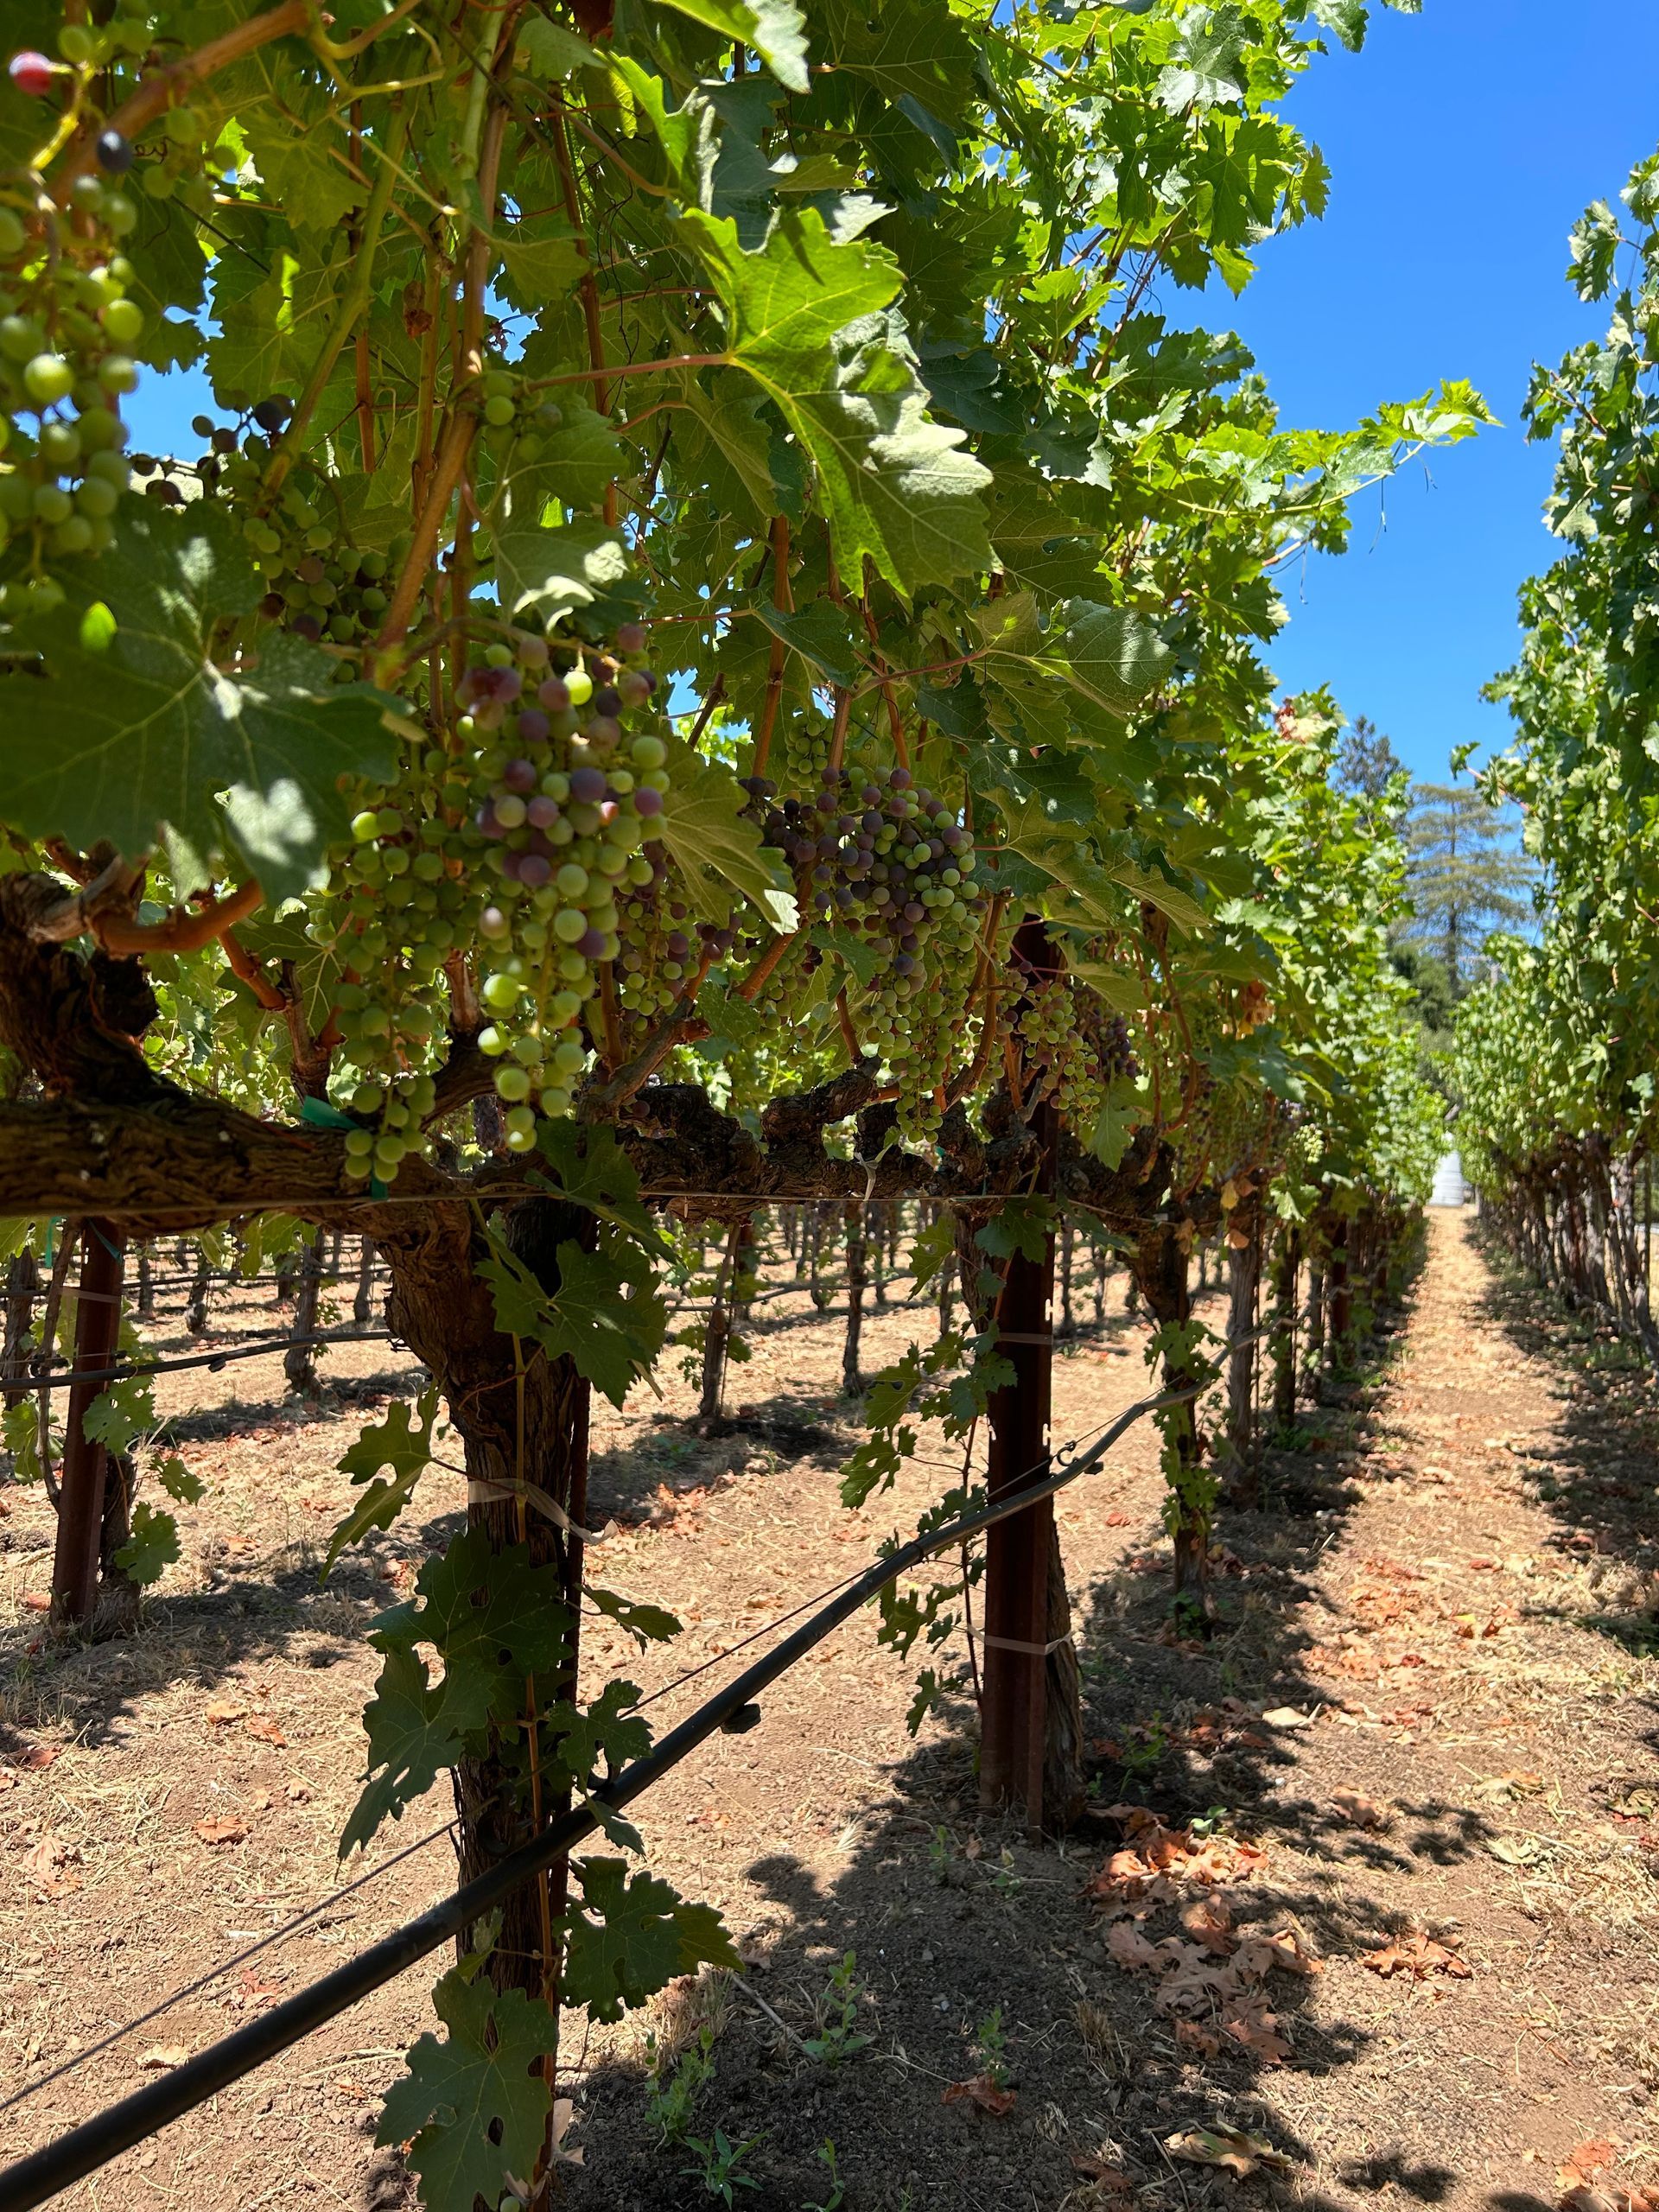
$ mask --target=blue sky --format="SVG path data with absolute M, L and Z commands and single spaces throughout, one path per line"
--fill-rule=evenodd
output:
M 1551 359 L 1602 327 L 1603 311 L 1581 306 L 1564 281 L 1568 228 L 1592 198 L 1615 199 L 1633 162 L 1659 142 L 1659 5 L 1649 0 L 1426 0 L 1421 17 L 1378 10 L 1362 54 L 1335 50 L 1300 83 L 1286 111 L 1320 145 L 1334 173 L 1326 218 L 1263 245 L 1259 275 L 1236 303 L 1224 290 L 1200 301 L 1168 286 L 1160 303 L 1174 322 L 1237 327 L 1270 381 L 1287 423 L 1345 427 L 1383 399 L 1413 397 L 1444 376 L 1469 378 L 1504 425 L 1432 459 L 1361 503 L 1347 556 L 1309 562 L 1282 579 L 1293 620 L 1268 658 L 1287 689 L 1330 684 L 1349 715 L 1369 714 L 1419 778 L 1443 778 L 1452 747 L 1471 738 L 1502 746 L 1508 718 L 1479 698 L 1480 685 L 1513 657 L 1516 585 L 1554 556 L 1538 514 L 1550 480 L 1550 449 L 1524 442 L 1519 410 L 1533 359 Z M 137 442 L 188 446 L 188 432 L 169 434 L 207 396 L 194 377 L 148 381 L 137 406 Z
M 1557 550 L 1538 518 L 1550 481 L 1550 448 L 1524 442 L 1519 411 L 1532 359 L 1551 360 L 1605 325 L 1605 309 L 1583 307 L 1564 281 L 1568 229 L 1592 199 L 1616 200 L 1632 163 L 1659 143 L 1659 10 L 1650 0 L 1425 0 L 1421 17 L 1378 12 L 1363 52 L 1315 62 L 1285 110 L 1322 149 L 1334 173 L 1327 216 L 1262 248 L 1259 275 L 1236 304 L 1206 299 L 1205 320 L 1229 316 L 1255 353 L 1288 423 L 1344 427 L 1382 399 L 1413 397 L 1444 375 L 1469 378 L 1505 426 L 1439 455 L 1361 504 L 1349 553 L 1284 576 L 1293 620 L 1268 658 L 1288 688 L 1329 683 L 1348 714 L 1369 714 L 1417 776 L 1444 779 L 1451 747 L 1472 737 L 1502 747 L 1510 728 L 1503 709 L 1481 702 L 1479 686 L 1513 658 L 1516 587 Z M 1190 319 L 1191 298 L 1169 289 L 1160 303 L 1174 321 Z

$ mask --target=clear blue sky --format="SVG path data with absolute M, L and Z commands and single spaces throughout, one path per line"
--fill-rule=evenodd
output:
M 1283 578 L 1293 620 L 1268 657 L 1287 688 L 1330 683 L 1347 713 L 1370 715 L 1417 776 L 1444 779 L 1450 748 L 1466 739 L 1505 743 L 1508 716 L 1478 696 L 1481 684 L 1513 658 L 1516 586 L 1559 550 L 1539 519 L 1551 472 L 1550 448 L 1525 443 L 1519 411 L 1532 359 L 1550 360 L 1605 326 L 1605 308 L 1582 306 L 1564 280 L 1569 228 L 1592 199 L 1617 200 L 1631 165 L 1659 142 L 1659 7 L 1651 0 L 1425 0 L 1420 17 L 1378 10 L 1363 52 L 1315 61 L 1285 110 L 1323 149 L 1334 176 L 1326 218 L 1261 248 L 1258 275 L 1229 316 L 1256 355 L 1288 423 L 1344 427 L 1383 398 L 1413 397 L 1445 375 L 1469 378 L 1505 426 L 1439 455 L 1361 504 L 1348 553 Z M 1168 290 L 1161 302 L 1173 321 L 1187 320 L 1191 296 Z M 1224 299 L 1205 300 L 1208 315 L 1228 313 Z
M 1271 383 L 1287 423 L 1345 427 L 1383 399 L 1413 397 L 1444 376 L 1472 380 L 1504 424 L 1411 472 L 1362 504 L 1346 556 L 1311 562 L 1282 580 L 1294 619 L 1268 658 L 1287 689 L 1330 684 L 1345 709 L 1378 722 L 1417 777 L 1444 778 L 1450 748 L 1470 737 L 1504 743 L 1508 718 L 1478 697 L 1481 684 L 1513 657 L 1516 585 L 1554 556 L 1538 515 L 1551 470 L 1549 448 L 1525 444 L 1519 409 L 1532 359 L 1551 359 L 1603 326 L 1603 311 L 1582 307 L 1564 281 L 1568 228 L 1592 198 L 1615 199 L 1633 162 L 1659 142 L 1659 4 L 1645 0 L 1426 0 L 1420 17 L 1378 10 L 1362 54 L 1334 50 L 1300 80 L 1287 111 L 1321 147 L 1334 173 L 1326 218 L 1262 246 L 1258 276 L 1236 303 L 1223 290 L 1199 301 L 1169 286 L 1160 303 L 1174 322 L 1237 327 Z M 179 425 L 206 395 L 193 377 L 146 382 L 137 407 L 137 442 L 189 447 Z

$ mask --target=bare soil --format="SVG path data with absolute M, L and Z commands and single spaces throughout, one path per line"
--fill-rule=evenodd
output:
M 777 1688 L 753 1732 L 715 1741 L 644 1802 L 652 1866 L 724 1912 L 747 1962 L 740 1985 L 707 1980 L 571 2049 L 578 2212 L 683 2212 L 719 2201 L 650 2115 L 647 2035 L 671 2051 L 710 2024 L 715 2065 L 685 2133 L 746 2143 L 736 2202 L 789 2212 L 835 2202 L 819 2146 L 833 2140 L 848 2212 L 1193 2208 L 1237 2199 L 1328 2207 L 1554 2208 L 1574 2149 L 1612 2190 L 1650 2179 L 1659 2057 L 1655 1456 L 1659 1399 L 1622 1348 L 1525 1291 L 1481 1252 L 1469 1217 L 1439 1213 L 1409 1311 L 1366 1374 L 1304 1411 L 1296 1447 L 1268 1453 L 1262 1510 L 1224 1516 L 1214 1636 L 1171 1637 L 1154 1435 L 1143 1426 L 1059 1507 L 1091 1732 L 1091 1814 L 1075 1834 L 1044 1850 L 976 1807 L 969 1711 L 958 1705 L 906 1735 L 911 1681 L 857 1619 Z M 199 1975 L 206 1986 L 0 2116 L 0 2159 L 41 2142 L 330 1967 L 443 1891 L 452 1873 L 438 1795 L 378 1840 L 363 1889 L 334 1852 L 362 1768 L 359 1714 L 376 1669 L 364 1631 L 457 1522 L 454 1479 L 429 1473 L 414 1515 L 321 1583 L 320 1555 L 349 1489 L 333 1465 L 364 1417 L 414 1386 L 411 1363 L 377 1346 L 331 1351 L 318 1405 L 284 1401 L 277 1357 L 164 1381 L 158 1395 L 179 1452 L 210 1487 L 135 1637 L 93 1647 L 52 1643 L 42 1629 L 52 1514 L 37 1491 L 0 1490 L 0 2096 L 67 2062 Z M 679 1614 L 686 1633 L 665 1653 L 591 1638 L 591 1683 L 621 1671 L 647 1690 L 721 1654 L 867 1557 L 958 1468 L 936 1436 L 897 1492 L 850 1516 L 836 1502 L 836 1471 L 859 1430 L 839 1387 L 840 1321 L 779 1299 L 728 1386 L 729 1432 L 697 1438 L 684 1377 L 597 1423 L 594 1516 L 616 1521 L 594 1572 Z M 434 1961 L 61 2200 L 105 2212 L 412 2203 L 397 2155 L 373 2147 L 378 2100 L 429 2014 Z M 1056 1434 L 1084 1438 L 1147 1389 L 1143 1327 L 1114 1300 L 1055 1370 Z M 1245 2177 L 1187 2158 L 1200 2131 L 1232 2130 L 1278 2156 Z M 932 1328 L 920 1307 L 876 1312 L 866 1331 L 869 1367 Z M 857 2049 L 837 2054 L 830 1974 L 849 1951 Z M 240 1967 L 219 1963 L 314 1904 L 313 1918 Z M 712 1672 L 654 1708 L 665 1725 L 722 1677 Z M 246 1303 L 214 1316 L 227 1336 L 276 1318 Z

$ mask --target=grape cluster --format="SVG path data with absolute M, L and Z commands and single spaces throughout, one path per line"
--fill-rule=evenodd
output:
M 136 273 L 118 246 L 137 219 L 132 202 L 102 177 L 90 173 L 77 179 L 70 194 L 74 222 L 0 202 L 0 543 L 29 545 L 28 569 L 5 589 L 7 610 L 47 612 L 62 595 L 47 565 L 56 558 L 103 550 L 113 541 L 113 516 L 131 477 L 118 402 L 136 386 L 138 372 L 128 350 L 143 334 L 145 316 L 129 295 Z
M 1014 1031 L 1039 1077 L 1036 1095 L 1052 1097 L 1062 1115 L 1077 1126 L 1092 1120 L 1103 1106 L 1114 1080 L 1134 1077 L 1140 1071 L 1126 1020 L 1120 1014 L 1108 1014 L 1100 999 L 1064 976 L 1047 978 L 1028 974 L 1029 988 L 1015 1018 Z
M 778 799 L 770 782 L 751 778 L 746 784 L 766 842 L 781 851 L 795 870 L 804 903 L 817 921 L 858 936 L 875 958 L 873 976 L 857 995 L 857 1014 L 865 1041 L 906 1077 L 907 1096 L 922 1103 L 950 1058 L 953 1039 L 945 1009 L 960 1001 L 959 978 L 964 963 L 972 964 L 988 900 L 972 882 L 976 865 L 972 837 L 944 800 L 913 782 L 909 770 L 824 767 L 813 798 Z
M 640 663 L 646 640 L 639 625 L 620 626 L 613 656 L 577 658 L 570 640 L 519 632 L 485 651 L 458 683 L 453 747 L 431 747 L 410 761 L 407 785 L 355 817 L 351 849 L 335 855 L 334 895 L 312 931 L 345 963 L 347 979 L 334 991 L 336 1024 L 353 1063 L 365 1073 L 351 1104 L 366 1116 L 372 1082 L 423 1058 L 438 1026 L 442 974 L 457 957 L 473 959 L 485 1021 L 477 1041 L 493 1059 L 509 1149 L 532 1148 L 537 1113 L 566 1113 L 588 1058 L 586 1007 L 600 988 L 599 969 L 622 954 L 623 906 L 632 891 L 652 917 L 637 942 L 660 937 L 664 956 L 653 967 L 621 965 L 620 1003 L 632 1014 L 648 1014 L 677 963 L 665 950 L 680 939 L 661 898 L 667 867 L 644 851 L 670 789 L 666 744 L 642 719 L 652 708 L 657 680 Z M 357 1173 L 385 1174 L 409 1139 L 386 1105 L 372 1145 L 356 1145 Z M 411 1124 L 430 1109 L 415 1105 Z

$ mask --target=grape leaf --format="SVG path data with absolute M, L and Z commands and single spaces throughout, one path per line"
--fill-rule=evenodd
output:
M 537 1148 L 553 1170 L 555 1182 L 531 1176 L 569 1203 L 588 1209 L 601 1219 L 632 1235 L 649 1250 L 665 1256 L 669 1249 L 639 1196 L 639 1175 L 609 1126 L 581 1123 L 569 1119 L 543 1118 L 537 1125 Z
M 752 899 L 776 931 L 788 935 L 798 926 L 798 910 L 791 879 L 782 859 L 762 846 L 760 827 L 741 814 L 747 800 L 730 768 L 711 761 L 677 785 L 667 797 L 657 834 L 675 861 L 684 884 L 688 903 L 698 917 L 724 926 L 730 918 L 734 888 Z
M 420 2177 L 422 2202 L 429 2212 L 473 2212 L 477 2197 L 493 2209 L 512 2183 L 533 2175 L 542 2153 L 551 2097 L 538 2062 L 556 2047 L 556 2015 L 516 1989 L 499 1993 L 487 1980 L 455 1967 L 441 1978 L 433 1993 L 434 2006 L 447 2032 L 442 2042 L 429 2033 L 420 2037 L 408 2053 L 408 2072 L 387 2091 L 376 2141 L 385 2146 L 412 2139 L 407 2162 Z
M 804 22 L 800 10 L 789 0 L 664 0 L 676 11 L 753 49 L 778 80 L 791 91 L 804 92 L 809 89 Z
M 648 1641 L 670 1641 L 682 1631 L 680 1620 L 659 1606 L 631 1599 L 601 1587 L 588 1587 L 584 1593 L 602 1616 L 613 1620 L 644 1649 Z
M 841 567 L 852 573 L 866 554 L 901 594 L 929 582 L 947 582 L 990 563 L 982 491 L 989 472 L 962 449 L 963 432 L 932 423 L 901 322 L 882 314 L 900 289 L 899 272 L 890 253 L 858 239 L 834 239 L 817 208 L 802 207 L 780 215 L 759 252 L 745 252 L 735 222 L 690 208 L 679 225 L 714 279 L 727 312 L 727 359 L 761 385 L 812 459 Z
M 627 1878 L 626 1861 L 590 1858 L 574 1865 L 582 1894 L 581 1908 L 569 1915 L 563 1990 L 567 2001 L 584 2005 L 594 2020 L 610 2023 L 620 2018 L 625 2007 L 638 2006 L 680 1974 L 692 1973 L 703 1962 L 733 1967 L 739 1964 L 734 1948 L 712 1906 L 685 1904 L 670 1885 L 645 1872 Z
M 213 635 L 219 621 L 251 611 L 264 588 L 226 518 L 201 502 L 178 511 L 133 505 L 106 553 L 60 563 L 66 601 L 55 613 L 19 624 L 0 669 L 0 770 L 8 821 L 35 836 L 61 836 L 82 850 L 105 838 L 136 857 L 165 837 L 180 894 L 212 880 L 212 857 L 232 847 L 272 899 L 305 888 L 327 841 L 345 836 L 354 802 L 338 787 L 341 776 L 389 782 L 396 776 L 399 742 L 385 717 L 399 702 L 367 685 L 336 685 L 329 658 L 299 638 L 266 635 L 257 665 L 227 671 L 213 664 Z M 49 746 L 38 739 L 43 725 L 56 733 Z
M 611 1235 L 591 1254 L 570 1239 L 557 1246 L 560 1287 L 551 1294 L 543 1291 L 520 1262 L 501 1246 L 477 1270 L 493 1286 L 499 1327 L 539 1344 L 550 1359 L 569 1355 L 578 1371 L 620 1408 L 631 1382 L 648 1370 L 660 1349 L 666 1329 L 666 1311 L 655 1292 L 652 1262 L 631 1240 Z
M 597 64 L 599 58 L 594 49 L 569 29 L 532 12 L 522 23 L 518 33 L 515 59 L 532 74 L 546 81 L 567 79 L 577 69 Z
M 383 1653 L 383 1666 L 363 1719 L 369 1742 L 370 1777 L 340 1840 L 341 1857 L 426 1791 L 492 1723 L 511 1722 L 519 1714 L 525 1675 L 558 1672 L 568 1650 L 569 1620 L 556 1567 L 533 1566 L 526 1545 L 493 1552 L 486 1530 L 474 1527 L 453 1541 L 445 1553 L 422 1567 L 412 1599 L 380 1615 L 369 1639 Z M 416 1648 L 433 1645 L 443 1664 L 442 1680 L 434 1688 L 427 1663 Z
M 498 591 L 503 607 L 515 615 L 532 613 L 547 625 L 570 613 L 641 600 L 639 587 L 630 578 L 627 550 L 620 532 L 597 518 L 583 517 L 561 527 L 545 521 L 549 508 L 549 486 L 527 467 L 521 478 L 511 479 L 490 514 L 494 535 Z
M 549 1738 L 556 1742 L 556 1756 L 574 1782 L 588 1789 L 597 1783 L 601 1759 L 607 1773 L 614 1774 L 650 1751 L 652 1739 L 649 1724 L 631 1711 L 641 1694 L 636 1685 L 619 1678 L 611 1680 L 584 1711 L 567 1701 L 556 1702 L 544 1715 Z
M 196 1504 L 207 1495 L 207 1484 L 180 1459 L 175 1455 L 164 1462 L 156 1469 L 156 1478 L 169 1497 L 180 1503 Z
M 416 1481 L 430 1459 L 440 1395 L 435 1384 L 421 1394 L 415 1408 L 422 1418 L 416 1427 L 410 1407 L 402 1401 L 390 1405 L 384 1423 L 367 1425 L 336 1464 L 340 1471 L 351 1476 L 354 1484 L 368 1485 L 333 1532 L 322 1570 L 326 1578 L 340 1550 L 375 1529 L 386 1530 L 409 1503 Z M 378 1478 L 384 1466 L 392 1469 L 391 1481 Z
M 81 1422 L 86 1436 L 116 1454 L 125 1452 L 134 1440 L 155 1425 L 156 1414 L 151 1382 L 147 1376 L 137 1376 L 107 1385 L 84 1411 Z
M 466 1749 L 460 1737 L 446 1723 L 443 1713 L 444 1686 L 432 1688 L 425 1663 L 410 1650 L 398 1646 L 386 1652 L 372 1700 L 365 1709 L 371 1777 L 341 1834 L 338 1854 L 343 1860 L 356 1845 L 366 1846 L 386 1818 L 399 1819 L 404 1809 L 433 1787 L 441 1773 L 455 1765 Z
M 157 1581 L 167 1566 L 177 1560 L 181 1553 L 176 1522 L 171 1514 L 140 1500 L 132 1509 L 130 1541 L 114 1554 L 115 1563 L 135 1582 L 143 1586 Z

